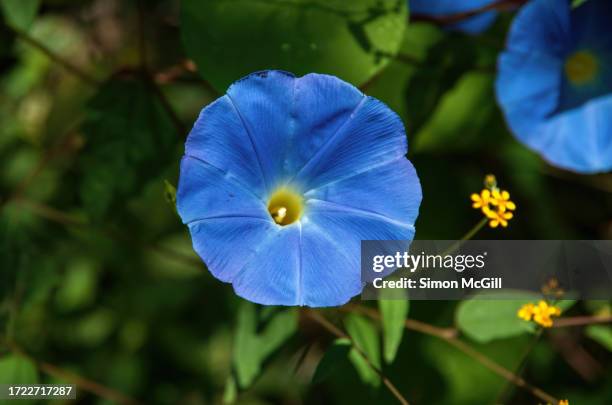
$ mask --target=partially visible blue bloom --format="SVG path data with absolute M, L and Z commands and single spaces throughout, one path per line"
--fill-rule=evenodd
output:
M 225 95 L 203 109 L 186 142 L 177 195 L 177 207 L 183 222 L 189 226 L 194 248 L 216 278 L 232 284 L 237 295 L 256 303 L 272 305 L 334 306 L 343 304 L 363 290 L 360 274 L 360 240 L 413 240 L 421 197 L 421 188 L 415 169 L 406 158 L 407 143 L 403 125 L 399 117 L 381 102 L 365 95 L 351 85 L 331 76 L 312 74 L 299 78 L 282 71 L 266 71 L 252 74 L 232 85 Z
M 449 16 L 461 13 L 474 11 L 493 3 L 497 0 L 409 0 L 409 8 L 411 14 L 417 14 L 434 17 L 440 17 Z M 472 34 L 477 34 L 484 31 L 492 25 L 496 18 L 497 14 L 495 11 L 487 11 L 450 26 L 448 28 Z
M 573 9 L 569 0 L 534 0 L 522 8 L 514 20 L 509 36 L 506 51 L 501 54 L 498 64 L 499 71 L 496 84 L 497 97 L 511 130 L 519 140 L 540 153 L 545 159 L 555 166 L 584 173 L 602 172 L 612 170 L 612 0 L 590 0 Z

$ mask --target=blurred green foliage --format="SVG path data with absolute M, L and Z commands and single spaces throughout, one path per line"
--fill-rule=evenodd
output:
M 398 327 L 408 314 L 408 304 L 392 301 L 379 303 L 383 322 L 333 309 L 320 312 L 348 335 L 335 336 L 298 309 L 265 308 L 242 301 L 229 286 L 212 278 L 192 249 L 190 239 L 173 206 L 179 161 L 186 133 L 202 107 L 216 98 L 228 84 L 253 70 L 282 67 L 300 75 L 313 71 L 336 74 L 390 105 L 406 123 L 410 147 L 409 155 L 417 169 L 425 195 L 416 227 L 419 239 L 457 239 L 481 219 L 470 206 L 469 194 L 482 188 L 483 175 L 495 172 L 501 187 L 510 191 L 519 208 L 508 229 L 480 231 L 479 239 L 610 239 L 612 235 L 612 179 L 609 175 L 580 176 L 550 167 L 508 133 L 492 95 L 496 61 L 512 14 L 503 15 L 493 29 L 471 38 L 424 22 L 407 24 L 404 1 L 183 1 L 183 9 L 176 0 L 0 0 L 0 212 L 0 383 L 19 382 L 67 383 L 66 378 L 40 371 L 41 360 L 144 403 L 164 404 L 251 403 L 393 403 L 397 402 L 352 343 L 414 404 L 536 404 L 539 400 L 512 385 L 444 340 Z M 457 326 L 461 340 L 509 370 L 518 370 L 527 381 L 575 404 L 605 404 L 612 396 L 610 325 L 550 331 L 536 342 L 506 301 L 410 302 L 410 318 L 444 328 Z M 610 303 L 580 302 L 567 309 L 567 315 L 611 314 Z M 107 404 L 118 401 L 79 388 L 79 403 Z M 581 356 L 578 366 L 570 354 Z

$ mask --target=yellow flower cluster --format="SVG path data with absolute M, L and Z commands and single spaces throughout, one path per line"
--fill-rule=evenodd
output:
M 558 403 L 558 405 L 569 405 L 569 401 L 567 400 L 560 400 Z
M 489 219 L 489 225 L 493 228 L 497 228 L 500 224 L 503 228 L 508 226 L 508 222 L 513 216 L 513 212 L 516 208 L 516 204 L 510 200 L 510 195 L 508 191 L 498 189 L 494 175 L 487 175 L 485 178 L 485 188 L 479 193 L 475 193 L 471 195 L 472 207 L 476 209 L 480 209 L 485 216 Z
M 517 315 L 520 318 L 526 321 L 532 321 L 546 328 L 552 327 L 553 323 L 552 316 L 561 316 L 561 308 L 551 305 L 542 300 L 536 305 L 529 303 L 524 305 L 518 310 Z

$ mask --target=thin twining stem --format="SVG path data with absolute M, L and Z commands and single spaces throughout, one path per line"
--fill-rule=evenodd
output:
M 20 29 L 10 26 L 8 26 L 16 35 L 20 40 L 39 50 L 54 62 L 61 66 L 69 72 L 76 76 L 86 83 L 93 86 L 97 86 L 101 83 L 80 68 L 58 55 L 41 42 L 31 36 L 26 32 Z
M 554 321 L 552 328 L 558 328 L 576 326 L 580 326 L 596 324 L 608 323 L 612 323 L 612 316 L 605 316 L 595 315 L 593 316 L 581 316 L 560 318 Z
M 481 14 L 492 11 L 503 11 L 516 9 L 527 2 L 529 0 L 498 0 L 494 2 L 468 11 L 445 15 L 436 16 L 419 14 L 410 14 L 410 21 L 422 21 L 429 22 L 441 25 L 448 25 L 457 23 Z
M 514 369 L 514 375 L 521 376 L 526 368 L 529 356 L 535 348 L 540 339 L 543 334 L 543 329 L 539 328 L 533 336 L 521 355 L 520 360 L 517 365 Z M 508 394 L 509 395 L 511 391 L 512 385 L 507 383 L 500 393 L 495 403 L 504 403 L 504 400 Z
M 461 351 L 501 377 L 515 385 L 526 390 L 536 397 L 548 403 L 558 403 L 558 399 L 539 388 L 532 385 L 519 376 L 487 357 L 456 337 L 456 334 L 450 333 L 448 329 L 443 329 L 429 326 L 423 327 L 422 323 L 411 320 L 406 320 L 405 325 L 406 329 L 417 331 L 421 333 L 439 338 Z M 358 305 L 353 305 L 346 308 L 347 311 L 360 313 L 369 317 L 377 321 L 381 319 L 380 315 L 377 310 Z
M 489 220 L 487 217 L 484 217 L 459 240 L 454 243 L 447 249 L 442 253 L 442 256 L 452 253 L 459 249 L 466 241 L 470 240 L 486 225 Z
M 373 364 L 362 349 L 356 344 L 352 338 L 337 327 L 318 312 L 310 309 L 305 309 L 304 312 L 309 318 L 316 322 L 329 332 L 339 338 L 344 338 L 349 340 L 352 346 L 356 351 L 365 361 L 370 368 L 380 377 L 384 384 L 399 402 L 404 405 L 409 405 L 409 403 L 396 387 L 383 373 L 378 367 Z

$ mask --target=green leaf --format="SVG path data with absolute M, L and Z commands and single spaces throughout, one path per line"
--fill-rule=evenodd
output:
M 346 338 L 339 339 L 336 339 L 330 347 L 326 351 L 319 363 L 312 378 L 312 383 L 315 384 L 319 383 L 325 380 L 336 371 L 343 360 L 347 359 L 352 348 L 350 340 Z
M 579 7 L 588 1 L 589 0 L 572 0 L 572 8 L 576 8 Z
M 77 259 L 68 265 L 61 283 L 58 287 L 55 297 L 57 306 L 60 310 L 68 312 L 82 308 L 92 303 L 95 299 L 97 279 L 95 264 L 91 261 L 84 259 Z
M 470 147 L 478 141 L 481 131 L 486 128 L 487 123 L 495 110 L 495 106 L 487 101 L 494 97 L 493 88 L 494 75 L 478 73 L 468 73 L 461 77 L 453 88 L 449 90 L 439 99 L 439 103 L 417 135 L 414 148 L 420 152 L 444 149 L 444 150 Z
M 409 308 L 409 301 L 406 299 L 401 299 L 391 300 L 379 299 L 378 304 L 380 309 L 383 332 L 383 338 L 384 358 L 387 363 L 392 363 L 395 358 L 398 349 L 401 342 L 405 327 L 405 320 L 408 314 Z
M 474 66 L 476 55 L 475 48 L 461 38 L 453 36 L 434 44 L 427 51 L 425 60 L 418 62 L 419 68 L 411 78 L 405 93 L 408 113 L 408 119 L 407 128 L 409 133 L 413 134 L 418 132 L 434 113 L 441 99 L 448 91 L 452 89 L 470 67 Z
M 219 92 L 224 92 L 231 83 L 252 72 L 268 69 L 281 69 L 300 75 L 315 72 L 335 75 L 356 85 L 364 83 L 386 65 L 398 50 L 402 40 L 407 18 L 406 2 L 402 0 L 283 0 L 267 1 L 261 0 L 211 1 L 184 0 L 182 4 L 181 23 L 183 41 L 187 54 L 196 62 L 199 71 Z
M 32 23 L 37 15 L 40 4 L 40 0 L 0 0 L 0 7 L 4 14 L 7 24 L 15 28 L 23 30 L 27 29 Z
M 36 384 L 39 382 L 38 377 L 38 373 L 35 364 L 30 360 L 22 356 L 13 354 L 8 354 L 0 358 L 0 383 L 13 385 L 30 384 Z M 0 400 L 0 404 L 4 405 L 5 404 L 9 405 L 15 403 L 15 401 L 4 400 Z M 21 404 L 29 404 L 35 401 L 26 400 L 28 401 L 16 401 Z
M 557 301 L 556 302 L 555 300 L 554 305 L 558 307 L 562 310 L 562 314 L 568 310 L 577 303 L 577 300 L 569 299 L 562 299 Z
M 235 403 L 238 395 L 236 382 L 233 376 L 229 376 L 226 382 L 223 395 L 222 404 L 231 404 Z
M 270 355 L 286 341 L 297 329 L 297 312 L 294 310 L 283 310 L 274 315 L 269 321 L 259 337 L 260 341 L 260 346 L 259 351 L 263 359 Z
M 536 330 L 534 324 L 518 318 L 517 313 L 521 306 L 530 302 L 534 303 L 542 299 L 541 295 L 532 292 L 507 290 L 505 291 L 480 293 L 469 299 L 460 303 L 456 313 L 456 322 L 461 331 L 471 338 L 481 343 L 489 342 L 493 340 L 515 336 Z
M 234 343 L 233 362 L 236 372 L 239 385 L 244 388 L 248 387 L 259 373 L 261 365 L 260 358 L 258 351 L 258 340 L 255 331 L 257 327 L 257 316 L 255 306 L 244 302 L 239 309 Z
M 263 311 L 258 313 L 257 308 L 254 304 L 243 302 L 239 309 L 234 343 L 233 364 L 236 373 L 238 385 L 244 389 L 251 385 L 255 379 L 260 373 L 263 362 L 287 340 L 297 329 L 297 312 L 293 309 L 278 310 L 272 314 L 267 316 Z
M 164 196 L 167 202 L 172 205 L 176 212 L 176 196 L 177 190 L 175 186 L 171 184 L 168 180 L 164 180 Z
M 88 115 L 83 127 L 86 138 L 86 145 L 81 157 L 80 165 L 83 176 L 81 180 L 80 191 L 81 197 L 87 210 L 96 218 L 104 217 L 110 210 L 123 203 L 125 199 L 138 193 L 147 181 L 160 173 L 165 164 L 174 159 L 174 146 L 178 139 L 175 128 L 170 117 L 146 82 L 138 77 L 113 78 L 101 87 L 88 105 Z
M 612 351 L 612 327 L 607 325 L 591 325 L 586 328 L 586 335 L 600 344 L 610 351 Z
M 345 325 L 348 333 L 352 339 L 354 344 L 365 354 L 372 365 L 379 369 L 381 368 L 380 347 L 380 341 L 378 333 L 373 323 L 368 319 L 358 315 L 350 314 L 345 318 Z M 357 350 L 353 349 L 348 355 L 364 383 L 375 386 L 380 385 L 380 377 Z
M 423 361 L 427 361 L 427 366 L 436 370 L 435 378 L 439 396 L 437 400 L 426 401 L 426 403 L 439 404 L 465 405 L 484 404 L 497 404 L 502 403 L 515 404 L 515 402 L 506 402 L 499 399 L 500 393 L 507 385 L 507 381 L 467 355 L 440 339 L 424 339 L 421 348 Z M 509 370 L 515 370 L 518 366 L 530 340 L 528 335 L 510 340 L 498 340 L 478 347 L 478 351 Z M 425 385 L 429 385 L 431 379 L 423 381 Z

